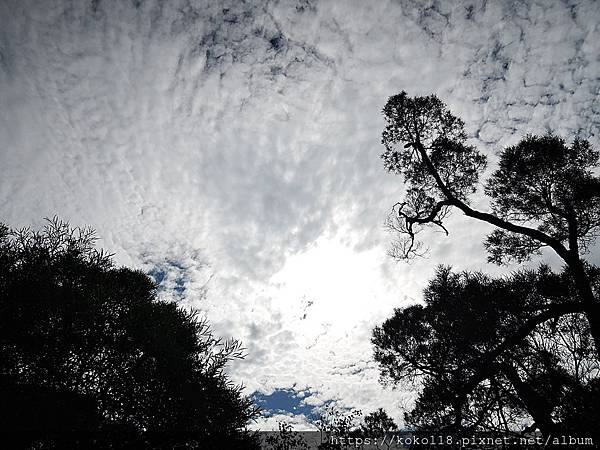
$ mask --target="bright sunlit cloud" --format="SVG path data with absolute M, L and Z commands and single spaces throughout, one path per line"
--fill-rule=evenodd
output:
M 330 327 L 329 332 L 343 330 L 363 320 L 367 319 L 393 297 L 394 293 L 386 290 L 389 284 L 381 270 L 387 256 L 380 248 L 358 251 L 340 239 L 334 238 L 319 238 L 304 251 L 288 258 L 283 268 L 268 281 L 274 285 L 276 300 L 290 310 L 299 309 L 297 316 L 305 323 L 307 328 L 315 328 L 319 330 L 327 323 Z

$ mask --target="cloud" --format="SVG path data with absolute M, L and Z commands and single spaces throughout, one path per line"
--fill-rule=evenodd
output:
M 398 179 L 383 172 L 380 160 L 381 109 L 388 96 L 405 89 L 412 95 L 435 92 L 465 119 L 472 141 L 491 156 L 502 146 L 517 141 L 524 133 L 554 130 L 569 139 L 578 134 L 598 143 L 599 4 L 589 0 L 573 5 L 564 2 L 296 1 L 266 2 L 210 1 L 10 1 L 0 3 L 0 208 L 3 220 L 14 226 L 34 225 L 52 214 L 97 228 L 103 244 L 121 263 L 139 266 L 160 278 L 164 294 L 205 311 L 220 334 L 242 338 L 248 350 L 248 360 L 232 365 L 234 379 L 246 382 L 248 392 L 304 386 L 317 392 L 321 401 L 336 399 L 346 405 L 371 410 L 383 405 L 399 418 L 398 403 L 411 393 L 392 392 L 379 387 L 377 370 L 371 361 L 370 330 L 397 306 L 417 300 L 436 263 L 489 270 L 480 242 L 487 228 L 453 216 L 450 238 L 430 236 L 431 257 L 408 266 L 393 264 L 384 253 L 391 238 L 381 224 L 402 190 Z

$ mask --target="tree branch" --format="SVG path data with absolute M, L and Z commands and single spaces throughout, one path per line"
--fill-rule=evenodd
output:
M 463 391 L 465 393 L 470 392 L 477 384 L 493 375 L 495 368 L 493 362 L 503 353 L 516 345 L 524 339 L 539 325 L 549 320 L 560 317 L 564 315 L 577 313 L 585 311 L 585 304 L 582 302 L 551 305 L 545 310 L 534 317 L 526 321 L 518 330 L 514 332 L 492 351 L 484 354 L 477 364 L 477 368 L 471 377 L 464 386 Z
M 434 178 L 439 188 L 451 204 L 461 210 L 467 216 L 481 220 L 503 229 L 530 237 L 544 243 L 554 249 L 559 256 L 566 262 L 571 262 L 572 257 L 569 251 L 565 248 L 561 242 L 542 232 L 537 229 L 511 223 L 492 214 L 475 210 L 456 197 L 452 192 L 445 184 L 430 159 L 423 145 L 418 141 L 412 144 L 417 150 L 430 173 Z

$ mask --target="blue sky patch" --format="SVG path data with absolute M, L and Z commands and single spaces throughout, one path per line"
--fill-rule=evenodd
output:
M 304 415 L 309 420 L 317 418 L 313 411 L 315 406 L 303 404 L 303 399 L 311 394 L 306 391 L 296 391 L 293 389 L 276 389 L 274 392 L 268 395 L 258 392 L 254 392 L 251 396 L 254 403 L 262 409 L 262 413 L 267 417 L 277 414 L 285 414 L 290 413 L 296 415 Z
M 168 261 L 164 264 L 158 265 L 152 268 L 148 273 L 149 276 L 154 279 L 154 280 L 160 289 L 171 289 L 178 295 L 182 295 L 185 290 L 185 272 L 186 270 L 182 265 L 175 261 Z

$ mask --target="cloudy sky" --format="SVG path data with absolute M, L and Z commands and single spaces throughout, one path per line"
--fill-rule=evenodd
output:
M 323 402 L 330 401 L 367 412 L 382 406 L 398 419 L 412 393 L 381 388 L 371 356 L 370 330 L 399 306 L 415 300 L 437 264 L 499 272 L 486 264 L 480 238 L 487 229 L 454 215 L 450 238 L 429 235 L 430 256 L 409 265 L 393 262 L 386 254 L 391 237 L 383 227 L 384 218 L 403 190 L 399 179 L 384 172 L 380 159 L 381 109 L 388 97 L 405 89 L 411 95 L 435 93 L 465 120 L 472 141 L 493 160 L 496 151 L 527 133 L 557 132 L 569 140 L 578 135 L 598 144 L 600 109 L 600 4 L 596 1 L 542 0 L 536 1 L 290 0 L 272 1 L 162 0 L 0 0 L 0 219 L 13 227 L 41 225 L 43 217 L 57 214 L 75 225 L 93 225 L 101 239 L 99 244 L 115 254 L 116 262 L 143 268 L 162 284 L 162 295 L 203 310 L 219 334 L 242 339 L 249 357 L 230 367 L 231 376 L 275 414 L 279 408 L 300 424 Z M 275 415 L 259 426 L 274 424 Z

